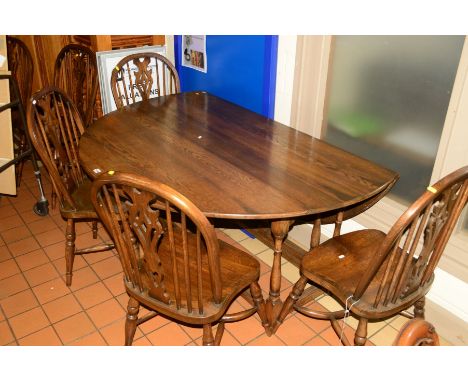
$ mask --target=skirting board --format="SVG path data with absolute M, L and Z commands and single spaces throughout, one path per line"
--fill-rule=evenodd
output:
M 468 323 L 468 284 L 446 272 L 441 269 L 437 268 L 435 272 L 435 278 L 434 283 L 426 297 L 430 300 L 466 323 Z M 303 248 L 308 248 L 310 240 L 312 225 L 308 224 L 296 226 L 289 232 L 288 239 L 294 242 Z M 346 233 L 367 228 L 352 220 L 343 221 L 341 232 Z M 333 225 L 324 225 L 322 228 L 322 235 L 328 238 L 332 237 L 333 229 Z

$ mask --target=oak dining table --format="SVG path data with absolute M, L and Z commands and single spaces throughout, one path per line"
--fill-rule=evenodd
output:
M 372 205 L 388 192 L 398 178 L 397 173 L 294 129 L 205 92 L 188 92 L 141 101 L 109 113 L 92 124 L 81 137 L 79 148 L 80 163 L 91 178 L 110 170 L 128 172 L 142 175 L 166 184 L 180 192 L 193 202 L 207 217 L 217 221 L 268 221 L 274 241 L 274 253 L 267 304 L 267 312 L 271 325 L 275 322 L 282 303 L 280 299 L 282 245 L 294 222 L 316 221 L 317 217 L 332 215 L 344 210 L 347 219 Z

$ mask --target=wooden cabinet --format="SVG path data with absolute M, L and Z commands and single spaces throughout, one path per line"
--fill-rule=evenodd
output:
M 97 35 L 95 36 L 91 36 L 91 46 L 94 51 L 103 51 L 119 49 L 130 48 L 141 46 L 150 45 L 165 45 L 165 35 Z

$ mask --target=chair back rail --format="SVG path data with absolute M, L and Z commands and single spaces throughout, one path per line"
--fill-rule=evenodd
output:
M 429 286 L 433 279 L 433 273 L 462 211 L 468 200 L 468 165 L 448 175 L 432 186 L 415 202 L 406 211 L 393 226 L 378 249 L 375 257 L 361 278 L 353 295 L 355 301 L 360 299 L 373 280 L 378 280 L 374 308 L 409 301 L 415 296 L 414 292 Z
M 114 239 L 121 261 L 127 285 L 143 299 L 153 298 L 176 313 L 204 315 L 207 302 L 215 305 L 221 303 L 221 287 L 218 239 L 213 227 L 200 210 L 184 196 L 166 185 L 140 176 L 117 172 L 111 175 L 103 174 L 94 181 L 91 192 L 91 198 L 98 214 Z M 211 297 L 202 295 L 209 289 Z
M 180 84 L 179 77 L 175 68 L 169 60 L 160 54 L 148 52 L 134 54 L 123 58 L 114 68 L 111 75 L 111 88 L 115 104 L 118 109 L 141 100 L 146 100 L 155 96 L 164 96 L 180 92 Z
M 78 155 L 78 146 L 79 140 L 84 131 L 84 127 L 79 113 L 72 100 L 61 90 L 55 87 L 47 87 L 31 97 L 27 110 L 28 127 L 32 143 L 48 171 L 55 191 L 59 198 L 61 204 L 68 203 L 70 207 L 76 209 L 75 203 L 71 195 L 87 178 L 80 165 Z
M 55 61 L 54 72 L 54 84 L 65 92 L 72 100 L 79 111 L 85 126 L 89 126 L 92 122 L 94 106 L 98 87 L 98 76 L 96 56 L 94 52 L 88 47 L 77 44 L 69 44 L 62 48 Z

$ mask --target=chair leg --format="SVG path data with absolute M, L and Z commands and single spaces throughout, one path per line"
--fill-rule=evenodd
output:
M 132 297 L 130 297 L 128 302 L 127 309 L 127 314 L 125 326 L 125 346 L 132 346 L 133 340 L 136 330 L 140 303 Z
M 282 324 L 284 320 L 293 308 L 294 303 L 295 304 L 302 294 L 308 281 L 306 277 L 301 276 L 299 280 L 297 281 L 287 299 L 286 299 L 273 327 L 273 332 L 276 332 L 277 328 Z
M 416 302 L 414 305 L 414 317 L 417 318 L 425 319 L 425 297 L 423 297 L 417 301 Z
M 22 174 L 24 166 L 24 163 L 25 159 L 24 159 L 18 163 L 15 168 L 16 168 L 16 185 L 19 189 L 22 178 Z M 24 153 L 26 146 L 26 139 L 24 131 L 23 133 L 22 131 L 20 141 L 18 146 L 18 155 L 22 155 Z
M 259 286 L 258 282 L 255 282 L 250 285 L 250 290 L 254 305 L 257 309 L 257 312 L 261 320 L 262 324 L 266 331 L 267 335 L 271 335 L 271 331 L 269 322 L 266 314 L 265 301 L 264 301 L 260 286 Z
M 215 346 L 219 346 L 221 342 L 222 337 L 224 332 L 225 324 L 224 322 L 219 322 L 218 325 L 215 336 L 214 343 Z
M 56 206 L 57 197 L 57 193 L 56 195 L 55 190 L 52 189 L 51 194 L 51 209 L 54 210 Z
M 16 184 L 18 188 L 20 187 L 24 165 L 25 160 L 20 161 L 17 166 L 16 180 Z M 22 137 L 20 152 L 19 155 L 23 154 L 25 146 L 24 137 Z
M 365 318 L 360 317 L 359 321 L 358 326 L 355 334 L 354 343 L 357 346 L 364 346 L 367 340 L 367 326 L 368 320 Z
M 214 345 L 214 341 L 211 324 L 206 324 L 204 325 L 203 326 L 203 346 L 212 346 Z
M 75 223 L 73 219 L 68 219 L 67 224 L 65 236 L 66 238 L 65 250 L 66 270 L 66 286 L 70 286 L 72 282 L 72 274 L 75 252 L 75 236 L 76 238 L 75 229 Z
M 96 221 L 92 221 L 92 231 L 93 239 L 97 239 L 98 229 L 98 222 Z
M 17 165 L 18 167 L 16 174 L 16 187 L 19 188 L 21 183 L 23 170 L 24 166 L 24 161 L 22 161 Z

